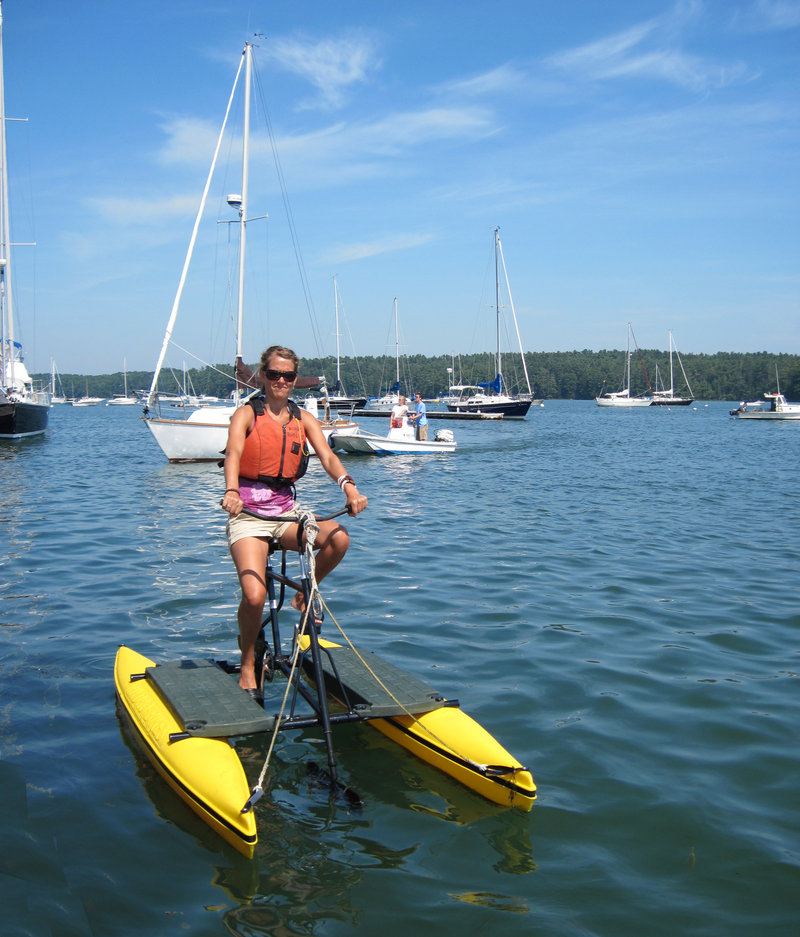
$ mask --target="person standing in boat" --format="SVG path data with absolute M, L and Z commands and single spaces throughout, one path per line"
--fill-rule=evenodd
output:
M 403 429 L 407 427 L 408 423 L 408 408 L 405 396 L 400 395 L 398 399 L 398 403 L 393 406 L 390 418 L 390 429 Z
M 422 393 L 415 393 L 415 413 L 408 418 L 414 422 L 416 430 L 416 439 L 419 441 L 426 441 L 428 436 L 428 421 L 426 411 L 426 406 L 422 399 Z
M 237 409 L 231 420 L 225 454 L 225 491 L 221 506 L 230 514 L 226 528 L 229 546 L 241 586 L 242 596 L 238 611 L 241 653 L 240 687 L 256 697 L 260 694 L 256 673 L 256 650 L 266 597 L 265 569 L 270 541 L 276 540 L 283 549 L 297 550 L 298 524 L 288 521 L 270 521 L 242 513 L 243 509 L 260 514 L 265 518 L 291 514 L 295 507 L 294 483 L 305 473 L 311 444 L 324 469 L 343 491 L 350 513 L 357 514 L 367 508 L 367 501 L 328 444 L 317 419 L 289 399 L 297 378 L 299 359 L 291 349 L 274 344 L 262 353 L 260 373 L 264 380 L 265 393 Z M 316 542 L 316 578 L 319 582 L 339 564 L 349 546 L 349 536 L 345 528 L 333 520 L 320 522 Z M 299 612 L 306 611 L 303 596 L 299 592 L 292 600 L 292 606 Z

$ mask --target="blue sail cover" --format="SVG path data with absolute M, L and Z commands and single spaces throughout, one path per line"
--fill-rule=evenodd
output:
M 497 374 L 496 378 L 491 382 L 486 382 L 484 383 L 478 382 L 478 386 L 491 390 L 493 390 L 495 394 L 500 394 L 502 386 L 502 379 L 500 374 Z

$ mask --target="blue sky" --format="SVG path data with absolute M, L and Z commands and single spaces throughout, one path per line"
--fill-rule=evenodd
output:
M 250 279 L 244 334 L 245 359 L 252 360 L 271 342 L 287 343 L 302 356 L 334 353 L 333 276 L 341 295 L 342 354 L 392 354 L 392 306 L 397 296 L 403 353 L 475 353 L 493 348 L 493 229 L 499 226 L 522 340 L 528 351 L 624 348 L 628 320 L 640 346 L 666 348 L 670 328 L 680 352 L 761 351 L 800 353 L 798 156 L 800 2 L 792 0 L 627 0 L 459 0 L 240 2 L 236 0 L 104 0 L 6 0 L 3 4 L 7 116 L 29 119 L 8 124 L 13 240 L 38 244 L 14 250 L 18 311 L 30 369 L 93 373 L 154 367 L 212 153 L 244 42 L 256 33 L 255 62 L 277 145 L 312 309 L 307 308 L 276 176 L 261 129 L 255 128 L 249 214 L 270 216 L 249 226 Z M 225 295 L 227 225 L 208 222 L 208 252 L 193 267 L 170 361 L 230 360 L 233 346 L 211 305 Z

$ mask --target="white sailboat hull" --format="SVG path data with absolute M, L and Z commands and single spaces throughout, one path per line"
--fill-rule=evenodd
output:
M 235 408 L 205 408 L 195 411 L 185 420 L 175 420 L 145 417 L 145 422 L 162 451 L 170 462 L 189 462 L 218 461 L 223 458 L 227 442 L 229 424 Z M 359 432 L 358 423 L 335 422 L 329 425 L 322 424 L 323 434 L 330 444 L 330 437 L 335 433 L 342 438 Z M 315 455 L 313 447 L 309 445 L 311 454 Z
M 646 397 L 636 397 L 632 398 L 625 395 L 608 395 L 595 398 L 598 406 L 603 407 L 623 408 L 646 407 L 651 406 L 653 402 L 652 398 Z

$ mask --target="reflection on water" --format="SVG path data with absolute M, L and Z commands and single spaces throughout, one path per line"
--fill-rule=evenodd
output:
M 0 778 L 5 805 L 3 843 L 33 843 L 33 849 L 0 850 L 0 880 L 36 884 L 5 903 L 4 923 L 31 922 L 29 909 L 51 896 L 74 912 L 75 930 L 113 935 L 151 933 L 324 934 L 436 932 L 570 935 L 578 932 L 638 937 L 644 926 L 674 934 L 733 933 L 744 923 L 756 933 L 792 933 L 796 915 L 796 686 L 797 578 L 800 567 L 800 504 L 795 496 L 800 433 L 728 420 L 725 403 L 690 412 L 605 414 L 593 405 L 550 403 L 521 424 L 458 425 L 456 454 L 432 458 L 344 458 L 371 503 L 365 515 L 344 521 L 353 538 L 348 557 L 326 581 L 328 635 L 336 617 L 354 641 L 453 697 L 533 770 L 540 798 L 530 814 L 495 808 L 362 725 L 335 733 L 340 773 L 365 804 L 353 812 L 308 777 L 308 762 L 325 762 L 314 732 L 280 736 L 257 815 L 260 839 L 253 861 L 228 848 L 163 784 L 114 716 L 113 659 L 120 642 L 158 659 L 235 655 L 238 588 L 224 538 L 221 471 L 215 466 L 166 465 L 132 408 L 58 408 L 46 437 L 29 446 L 0 446 L 4 510 L 0 514 Z M 324 511 L 338 509 L 342 496 L 316 465 L 301 484 L 302 501 Z M 251 738 L 237 744 L 249 779 L 259 776 L 267 743 Z

